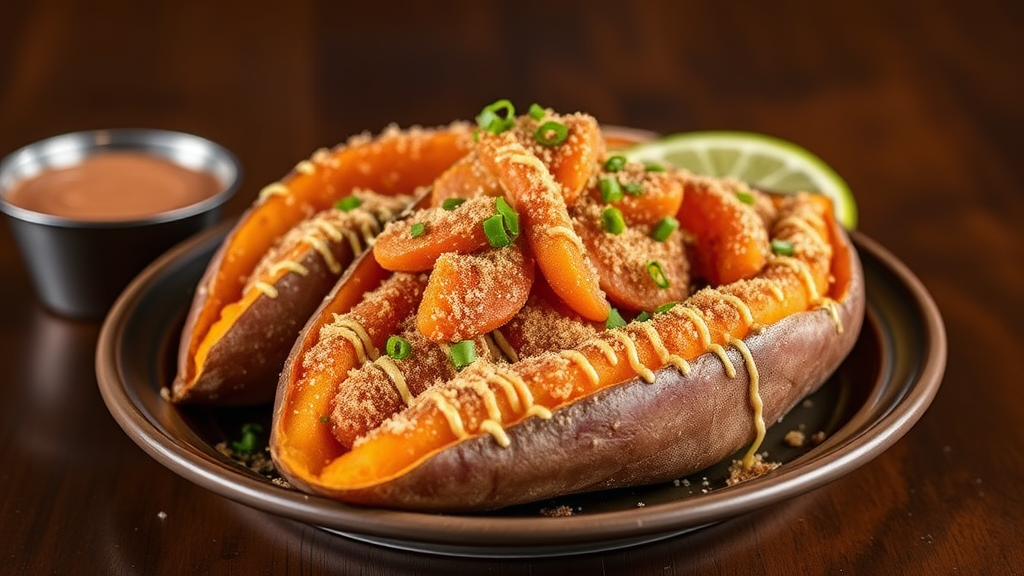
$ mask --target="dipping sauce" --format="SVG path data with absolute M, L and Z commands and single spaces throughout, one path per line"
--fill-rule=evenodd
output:
M 106 152 L 88 157 L 78 164 L 61 168 L 52 168 L 14 185 L 5 197 L 10 204 L 33 211 L 76 220 L 101 221 L 120 221 L 140 219 L 194 204 L 214 195 L 222 188 L 222 183 L 211 174 L 186 168 L 166 159 L 140 152 Z

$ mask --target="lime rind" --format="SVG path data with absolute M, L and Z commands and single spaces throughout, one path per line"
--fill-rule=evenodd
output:
M 703 131 L 674 134 L 635 145 L 624 151 L 625 155 L 632 160 L 644 162 L 663 162 L 703 175 L 738 178 L 754 185 L 781 192 L 807 191 L 825 194 L 833 201 L 837 219 L 846 229 L 855 230 L 857 222 L 857 208 L 851 191 L 843 179 L 833 169 L 817 156 L 797 144 L 765 134 L 733 131 Z

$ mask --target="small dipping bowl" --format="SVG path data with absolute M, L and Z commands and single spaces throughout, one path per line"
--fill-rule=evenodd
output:
M 209 140 L 191 134 L 153 129 L 111 129 L 69 133 L 45 139 L 12 152 L 0 164 L 0 210 L 6 215 L 42 305 L 63 316 L 89 320 L 102 318 L 130 280 L 155 258 L 180 241 L 220 221 L 224 203 L 238 190 L 242 169 L 236 157 L 225 148 Z

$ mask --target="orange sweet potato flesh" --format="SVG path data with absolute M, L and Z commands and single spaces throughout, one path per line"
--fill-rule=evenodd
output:
M 305 218 L 359 189 L 369 189 L 382 194 L 408 194 L 426 185 L 469 151 L 473 139 L 467 124 L 454 124 L 444 128 L 401 131 L 391 127 L 377 138 L 359 137 L 332 150 L 318 151 L 279 182 L 265 188 L 253 206 L 244 213 L 210 263 L 199 284 L 182 334 L 175 388 L 185 390 L 198 386 L 197 400 L 228 404 L 271 402 L 277 375 L 294 338 L 285 335 L 270 342 L 262 338 L 267 326 L 279 325 L 282 316 L 306 318 L 333 282 L 310 283 L 302 289 L 302 298 L 269 306 L 259 304 L 267 299 L 254 291 L 243 293 L 246 280 L 262 257 L 281 236 Z M 258 352 L 237 350 L 257 342 L 266 343 Z M 245 373 L 244 381 L 235 382 L 223 373 Z M 197 365 L 196 358 L 207 358 L 205 363 Z
M 832 218 L 829 203 L 803 196 L 779 202 L 781 217 L 772 229 L 772 236 L 792 242 L 794 256 L 771 258 L 753 277 L 697 292 L 684 303 L 648 321 L 605 332 L 568 353 L 539 355 L 510 365 L 474 365 L 452 380 L 415 399 L 407 410 L 331 461 L 303 456 L 306 474 L 295 474 L 296 467 L 278 467 L 289 480 L 312 491 L 353 503 L 424 510 L 487 509 L 566 493 L 662 481 L 693 472 L 729 456 L 756 436 L 750 407 L 752 384 L 758 383 L 765 422 L 773 422 L 825 380 L 854 345 L 864 314 L 864 285 L 856 250 Z M 279 393 L 274 430 L 293 406 Z M 292 447 L 273 440 L 272 454 L 295 453 Z M 499 409 L 496 431 L 493 409 Z
M 339 456 L 345 451 L 335 440 L 330 425 L 323 421 L 331 411 L 330 403 L 334 388 L 350 370 L 359 365 L 359 355 L 352 342 L 339 338 L 331 353 L 316 355 L 317 362 L 304 363 L 303 359 L 319 342 L 322 330 L 333 322 L 336 316 L 348 313 L 365 329 L 374 346 L 379 350 L 383 349 L 388 336 L 396 332 L 400 321 L 414 311 L 425 283 L 422 279 L 408 275 L 397 277 L 380 267 L 371 255 L 365 253 L 354 264 L 309 320 L 289 354 L 278 386 L 277 405 L 288 409 L 276 411 L 271 443 L 277 450 L 278 466 L 289 471 L 297 479 L 318 473 L 321 466 Z M 389 314 L 380 314 L 380 299 L 389 301 Z M 378 298 L 366 296 L 377 292 Z

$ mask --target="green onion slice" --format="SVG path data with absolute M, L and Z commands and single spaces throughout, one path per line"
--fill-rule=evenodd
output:
M 465 202 L 465 198 L 445 198 L 442 203 L 442 208 L 447 211 L 451 211 L 454 210 Z
M 609 316 L 606 320 L 606 329 L 612 329 L 622 327 L 626 325 L 627 323 L 616 308 L 612 307 L 609 312 Z
M 548 121 L 541 125 L 534 133 L 534 139 L 539 143 L 545 146 L 555 146 L 564 142 L 568 136 L 568 129 L 564 124 L 554 121 Z
M 623 198 L 623 192 L 617 177 L 603 177 L 599 179 L 599 187 L 602 200 L 606 203 L 617 202 Z
M 500 248 L 505 247 L 511 244 L 512 240 L 506 231 L 504 217 L 500 214 L 496 214 L 484 220 L 482 224 L 484 231 L 490 245 L 495 248 Z
M 608 158 L 604 164 L 604 168 L 609 172 L 619 172 L 624 168 L 627 161 L 625 157 L 621 155 L 615 155 Z
M 793 244 L 789 241 L 778 239 L 773 239 L 771 242 L 771 248 L 774 254 L 784 256 L 792 256 L 795 252 Z
M 635 321 L 640 322 L 644 322 L 651 319 L 651 314 L 646 311 L 642 311 L 635 317 Z
M 496 210 L 504 219 L 504 225 L 509 234 L 513 239 L 519 235 L 519 218 L 518 214 L 507 202 L 504 197 L 496 197 Z
M 753 195 L 750 191 L 746 190 L 741 190 L 736 192 L 736 196 L 739 201 L 744 204 L 748 205 L 752 205 L 755 203 L 755 199 Z
M 452 361 L 457 370 L 460 370 L 476 361 L 476 352 L 475 343 L 471 340 L 465 340 L 460 342 L 451 344 L 449 350 L 449 354 Z
M 497 134 L 506 131 L 514 125 L 515 121 L 515 109 L 513 104 L 507 99 L 501 99 L 485 107 L 476 118 L 477 123 L 480 128 L 490 133 Z
M 334 207 L 345 212 L 349 212 L 358 207 L 362 204 L 362 200 L 360 198 L 353 196 L 349 196 L 335 201 Z
M 412 349 L 411 345 L 408 340 L 400 336 L 391 335 L 386 342 L 386 352 L 388 356 L 394 359 L 401 360 L 407 358 L 411 355 Z
M 670 301 L 657 307 L 654 312 L 656 314 L 665 312 L 672 309 L 678 302 L 674 301 Z
M 643 193 L 643 187 L 641 183 L 637 182 L 632 182 L 624 185 L 622 187 L 625 193 L 635 196 L 641 196 Z
M 240 441 L 232 441 L 232 447 L 235 452 L 244 453 L 252 453 L 257 450 L 258 436 L 263 430 L 262 425 L 255 423 L 247 423 L 242 426 L 241 431 L 242 435 Z
M 665 167 L 659 163 L 653 162 L 644 162 L 645 171 L 650 172 L 665 172 Z
M 414 223 L 410 229 L 410 233 L 411 237 L 417 237 L 421 236 L 426 232 L 426 228 L 425 224 L 420 222 L 421 223 Z
M 608 207 L 601 213 L 601 223 L 604 230 L 612 234 L 617 235 L 621 234 L 626 228 L 626 224 L 622 213 L 618 208 L 612 207 Z
M 655 260 L 651 260 L 646 265 L 647 272 L 658 287 L 663 288 L 667 288 L 670 284 L 668 279 L 665 275 L 659 262 Z
M 543 107 L 536 103 L 533 103 L 529 108 L 529 114 L 531 118 L 538 121 L 544 118 L 546 114 L 546 110 Z
M 679 227 L 679 223 L 677 219 L 671 216 L 666 216 L 657 222 L 654 226 L 651 232 L 651 237 L 657 241 L 663 242 Z

